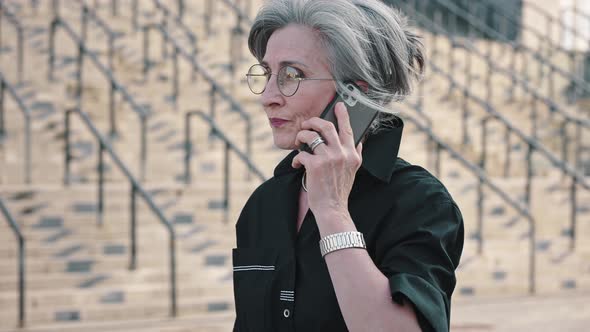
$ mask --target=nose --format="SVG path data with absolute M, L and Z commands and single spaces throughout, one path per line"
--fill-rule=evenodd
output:
M 266 87 L 264 91 L 261 95 L 260 100 L 263 106 L 263 107 L 267 108 L 272 107 L 276 107 L 284 105 L 285 100 L 278 87 L 278 83 L 275 75 L 272 75 L 267 83 Z

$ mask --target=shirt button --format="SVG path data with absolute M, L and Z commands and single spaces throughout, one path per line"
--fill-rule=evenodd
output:
M 283 313 L 283 314 L 285 318 L 289 318 L 290 314 L 290 313 L 289 309 L 285 309 Z

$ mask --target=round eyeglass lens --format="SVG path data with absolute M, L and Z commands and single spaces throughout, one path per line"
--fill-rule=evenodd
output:
M 252 66 L 249 70 L 247 76 L 247 80 L 249 87 L 252 92 L 256 94 L 260 94 L 264 92 L 269 76 L 266 69 L 261 65 L 257 64 Z
M 299 72 L 295 67 L 286 66 L 281 68 L 278 74 L 278 85 L 280 90 L 282 94 L 288 97 L 293 96 L 297 92 L 300 82 L 301 76 Z

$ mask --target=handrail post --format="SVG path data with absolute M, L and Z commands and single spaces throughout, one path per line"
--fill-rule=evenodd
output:
M 25 152 L 25 184 L 31 184 L 32 180 L 32 169 L 31 162 L 32 158 L 31 143 L 31 118 L 29 114 L 25 113 Z
M 438 143 L 436 143 L 435 152 L 435 173 L 437 177 L 440 177 L 441 175 L 441 152 L 442 148 L 440 144 Z
M 49 39 L 48 54 L 49 52 L 48 61 L 48 78 L 49 82 L 54 80 L 54 74 L 53 76 L 54 71 L 55 55 L 55 35 L 57 27 L 58 23 L 59 25 L 59 21 L 56 17 L 55 19 L 53 19 L 50 25 L 49 34 Z
M 196 37 L 193 35 L 190 36 L 192 48 L 191 56 L 192 54 L 192 59 L 196 59 L 198 51 L 196 41 Z M 194 61 L 191 61 L 191 81 L 196 84 L 197 74 L 197 69 Z
M 506 147 L 505 152 L 506 158 L 505 156 L 504 171 L 504 177 L 507 178 L 509 177 L 511 161 L 511 155 L 512 149 L 510 137 L 511 137 L 510 133 L 510 129 L 507 125 L 504 137 L 505 145 Z
M 176 291 L 177 287 L 176 284 L 177 280 L 176 273 L 176 238 L 173 229 L 170 232 L 170 251 L 169 249 L 170 255 L 170 280 L 171 308 L 171 316 L 176 318 L 177 314 L 177 296 Z
M 136 228 L 137 217 L 136 210 L 137 206 L 136 201 L 137 190 L 134 184 L 132 184 L 130 199 L 130 211 L 131 215 L 130 236 L 130 259 L 129 270 L 135 270 L 137 266 L 137 235 Z
M 80 22 L 81 40 L 83 41 L 87 39 L 87 30 L 88 22 L 89 10 L 87 6 L 82 4 Z
M 576 75 L 576 65 L 575 60 L 576 62 L 575 51 L 573 50 L 569 51 L 570 69 L 572 75 Z M 578 99 L 579 96 L 578 91 L 578 86 L 576 82 L 576 80 L 572 79 L 571 81 L 572 97 L 573 97 L 571 101 L 573 102 Z
M 111 8 L 112 16 L 114 17 L 118 16 L 118 1 L 116 0 L 111 0 Z
M 59 0 L 52 0 L 52 9 L 54 17 L 55 18 L 59 17 Z
M 191 126 L 190 121 L 192 112 L 187 112 L 185 115 L 185 142 L 184 146 L 185 154 L 184 160 L 185 168 L 185 173 L 184 178 L 187 185 L 191 183 L 191 170 L 190 166 L 192 157 L 192 143 L 190 138 L 191 136 Z
M 184 15 L 185 9 L 185 5 L 184 0 L 177 0 L 177 7 L 178 17 L 180 21 L 181 22 L 182 22 Z
M 98 197 L 97 220 L 97 226 L 101 227 L 103 226 L 104 208 L 104 173 L 105 169 L 104 158 L 104 148 L 103 144 L 99 140 L 98 159 L 98 170 L 99 174 L 98 179 Z
M 23 71 L 24 63 L 24 34 L 23 30 L 24 28 L 22 26 L 18 25 L 17 32 L 17 36 L 18 60 L 17 67 L 18 77 L 18 81 L 19 83 L 23 83 L 24 70 Z
M 25 262 L 25 240 L 19 226 L 10 212 L 0 197 L 0 216 L 3 215 L 6 217 L 8 224 L 17 238 L 18 246 L 17 274 L 18 284 L 18 326 L 22 329 L 25 325 L 25 285 L 26 284 L 25 271 L 26 267 Z
M 64 150 L 64 160 L 64 185 L 69 187 L 70 181 L 70 164 L 72 160 L 71 148 L 70 135 L 70 123 L 71 113 L 74 111 L 70 109 L 66 110 L 64 124 L 65 129 L 64 136 L 65 143 Z
M 478 186 L 477 211 L 477 219 L 478 249 L 477 248 L 478 255 L 482 255 L 483 251 L 483 187 L 483 182 L 480 176 L 479 178 Z M 485 172 L 486 168 L 487 154 L 487 126 L 489 117 L 485 117 L 481 123 L 482 130 L 481 134 L 482 150 L 480 160 L 480 168 Z
M 107 48 L 108 46 L 108 64 L 109 70 L 114 73 L 115 68 L 114 67 L 114 44 L 115 38 L 114 34 L 110 33 L 108 35 Z
M 132 14 L 132 30 L 134 33 L 137 32 L 138 28 L 139 28 L 138 23 L 138 0 L 132 0 L 131 6 L 133 7 L 131 8 Z
M 468 98 L 469 94 L 468 87 L 464 87 L 462 97 L 463 97 L 462 104 L 462 143 L 463 147 L 466 147 L 468 143 L 469 145 L 470 139 L 468 131 L 468 121 L 469 115 L 468 102 Z
M 529 217 L 530 230 L 529 253 L 529 294 L 534 295 L 536 291 L 536 226 L 535 222 L 532 217 Z
M 213 83 L 211 86 L 210 95 L 210 118 L 214 121 L 215 121 L 215 117 L 216 99 L 216 87 Z M 213 141 L 214 140 L 212 140 L 214 132 L 212 128 L 209 135 L 209 139 L 210 147 L 212 147 Z
M 141 136 L 140 159 L 140 178 L 142 182 L 145 181 L 146 177 L 146 172 L 147 150 L 147 122 L 146 115 L 142 115 L 141 118 Z
M 115 112 L 115 105 L 116 93 L 115 93 L 117 88 L 114 81 L 110 81 L 109 102 L 109 118 L 110 126 L 109 135 L 112 139 L 117 137 L 118 136 L 116 123 Z
M 5 87 L 5 83 L 3 77 L 1 81 L 0 79 L 0 142 L 1 144 L 6 136 L 5 119 L 5 107 L 4 103 Z
M 512 103 L 515 99 L 515 94 L 514 92 L 516 88 L 516 60 L 518 52 L 519 49 L 517 45 L 513 45 L 511 48 L 511 57 L 510 61 L 511 85 L 507 90 L 508 94 L 508 101 Z
M 571 213 L 571 219 L 570 246 L 570 250 L 573 252 L 576 246 L 576 241 L 577 211 L 576 188 L 577 181 L 577 177 L 572 177 L 572 181 L 570 189 Z
M 25 302 L 25 286 L 26 282 L 25 275 L 25 267 L 26 269 L 25 260 L 25 245 L 24 238 L 21 236 L 18 237 L 19 247 L 19 261 L 18 265 L 19 275 L 19 327 L 22 328 L 25 326 L 25 309 L 26 311 Z
M 537 126 L 538 128 L 537 121 L 537 116 L 538 118 L 537 112 L 538 112 L 537 108 L 537 104 L 538 100 L 536 95 L 532 97 L 531 106 L 530 120 L 531 122 L 531 135 L 534 140 L 538 140 L 537 133 Z
M 149 55 L 149 30 L 150 30 L 149 26 L 145 25 L 142 29 L 143 29 L 143 77 L 144 81 L 147 81 L 147 76 L 150 64 Z
M 525 196 L 525 198 L 524 196 L 526 205 L 530 210 L 531 202 L 531 190 L 533 173 L 532 164 L 532 158 L 533 148 L 532 143 L 529 142 L 527 151 L 526 160 L 527 165 L 526 172 Z
M 179 50 L 177 46 L 174 46 L 173 57 L 173 70 L 172 91 L 172 96 L 175 107 L 179 106 L 178 105 L 179 89 L 179 71 L 178 56 Z
M 528 73 L 528 65 L 529 61 L 527 60 L 527 56 L 526 52 L 523 51 L 521 55 L 522 56 L 522 60 L 521 77 L 526 81 L 527 81 L 529 76 Z M 523 96 L 526 92 L 526 90 L 525 88 L 521 86 L 521 89 L 523 93 Z M 514 85 L 513 88 L 516 89 L 516 85 Z
M 82 107 L 83 89 L 83 82 L 82 84 L 83 76 L 83 55 L 84 55 L 83 51 L 82 44 L 79 44 L 78 50 L 77 65 L 77 71 L 76 75 L 77 79 L 76 98 L 76 107 L 79 109 L 83 108 Z
M 579 170 L 582 171 L 582 164 L 581 160 L 582 150 L 582 144 L 581 140 L 582 136 L 582 129 L 581 125 L 578 121 L 576 124 L 575 145 L 574 162 L 574 166 L 575 170 Z
M 213 0 L 205 0 L 205 7 L 203 21 L 204 21 L 205 33 L 208 39 L 211 35 L 212 31 L 211 27 L 213 11 Z
M 224 185 L 223 198 L 224 218 L 223 220 L 226 224 L 229 220 L 229 189 L 230 183 L 229 179 L 230 173 L 230 159 L 229 157 L 230 147 L 228 142 L 226 142 L 224 152 Z
M 1 15 L 1 11 L 5 10 L 4 9 L 4 5 L 1 1 L 0 4 L 0 48 L 2 48 L 3 41 L 2 36 L 3 16 L 5 15 Z
M 167 45 L 168 45 L 166 36 L 162 33 L 162 41 L 161 45 L 162 45 L 161 53 L 161 57 L 162 61 L 163 61 L 168 58 L 168 49 Z M 161 24 L 162 29 L 165 30 L 167 29 L 168 21 L 168 15 L 169 15 L 167 11 L 164 11 L 163 14 Z
M 561 148 L 561 158 L 564 162 L 568 162 L 569 156 L 568 146 L 569 144 L 569 139 L 567 135 L 567 126 L 569 122 L 566 118 L 560 126 L 560 137 L 562 138 L 561 143 L 562 143 Z M 567 175 L 567 170 L 563 169 L 562 177 L 562 181 L 565 181 L 565 179 Z
M 448 12 L 449 24 L 449 32 L 448 30 L 450 46 L 449 51 L 448 65 L 449 67 L 448 72 L 450 77 L 454 77 L 455 67 L 455 36 L 453 36 L 453 33 L 456 33 L 456 26 L 457 22 L 456 21 L 457 17 L 452 13 Z M 450 82 L 448 91 L 446 99 L 450 99 L 452 94 L 456 86 L 454 82 Z

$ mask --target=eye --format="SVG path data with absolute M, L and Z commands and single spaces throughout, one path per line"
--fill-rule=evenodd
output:
M 288 81 L 292 81 L 299 80 L 304 76 L 302 72 L 298 69 L 290 66 L 286 66 L 285 68 L 284 66 L 284 79 Z

